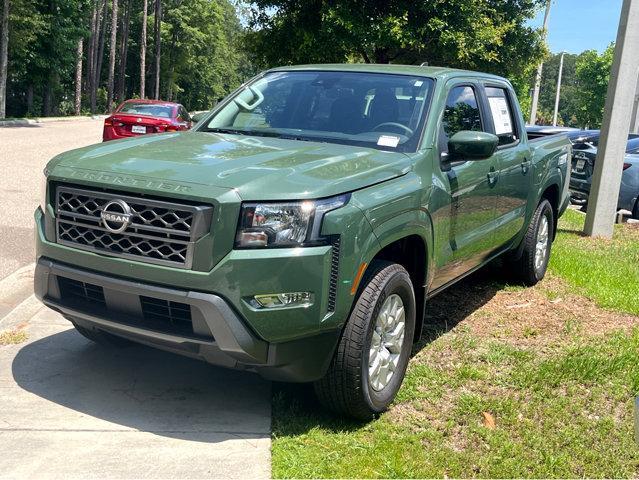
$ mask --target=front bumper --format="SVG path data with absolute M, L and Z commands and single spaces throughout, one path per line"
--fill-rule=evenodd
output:
M 301 382 L 313 381 L 322 377 L 328 368 L 340 331 L 334 330 L 296 340 L 279 343 L 270 343 L 258 337 L 224 299 L 215 294 L 177 289 L 131 281 L 70 266 L 41 256 L 36 265 L 34 288 L 37 298 L 72 321 L 86 327 L 100 329 L 148 345 L 200 359 L 216 365 L 254 371 L 269 379 L 282 381 Z M 189 306 L 192 325 L 192 332 L 175 332 L 170 323 L 155 323 L 151 327 L 146 319 L 142 300 L 150 298 L 171 305 Z M 83 296 L 65 294 L 66 283 L 70 280 L 76 282 L 86 290 L 100 291 L 98 302 L 95 295 Z

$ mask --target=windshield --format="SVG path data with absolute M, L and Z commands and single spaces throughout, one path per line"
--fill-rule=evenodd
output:
M 347 72 L 290 71 L 269 73 L 257 79 L 230 99 L 200 130 L 205 131 L 243 135 L 259 135 L 301 140 L 351 144 L 396 151 L 416 151 L 430 97 L 433 83 L 432 79 L 416 76 Z
M 627 146 L 626 152 L 631 154 L 635 154 L 639 153 L 639 138 L 635 137 L 633 138 L 632 138 L 628 141 Z
M 125 103 L 117 113 L 122 113 L 138 115 L 142 115 L 166 118 L 171 118 L 173 106 L 144 103 L 134 103 Z

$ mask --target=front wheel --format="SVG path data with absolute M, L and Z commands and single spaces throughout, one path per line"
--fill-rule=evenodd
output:
M 335 412 L 363 420 L 368 420 L 387 409 L 400 387 L 404 377 L 412 346 L 415 327 L 415 295 L 409 274 L 401 265 L 388 262 L 374 261 L 363 281 L 359 296 L 347 322 L 327 375 L 315 384 L 315 391 L 320 401 L 327 407 Z
M 522 256 L 511 264 L 511 269 L 515 276 L 526 285 L 530 286 L 534 285 L 544 278 L 547 268 L 550 256 L 553 236 L 554 224 L 554 219 L 552 207 L 547 200 L 542 200 L 535 211 L 527 230 L 523 242 Z

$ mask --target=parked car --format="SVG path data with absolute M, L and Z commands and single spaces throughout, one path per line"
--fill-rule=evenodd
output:
M 572 169 L 570 183 L 571 200 L 574 204 L 587 206 L 596 159 L 600 133 L 599 131 L 590 131 L 589 133 L 575 136 L 569 135 L 573 144 Z M 622 166 L 623 170 L 617 207 L 618 211 L 622 209 L 632 212 L 634 218 L 639 218 L 639 135 L 630 134 L 626 148 L 626 155 Z
M 134 99 L 126 101 L 119 105 L 113 114 L 104 120 L 103 141 L 112 140 L 153 133 L 174 132 L 188 130 L 192 125 L 191 119 L 185 108 L 180 104 L 155 100 L 147 100 Z
M 531 140 L 541 137 L 563 133 L 570 133 L 579 132 L 580 130 L 572 127 L 558 126 L 532 125 L 527 125 L 526 128 L 528 139 Z
M 513 88 L 506 79 L 488 74 L 443 68 L 393 65 L 317 65 L 279 68 L 262 73 L 230 95 L 189 132 L 124 140 L 113 150 L 94 145 L 56 156 L 47 166 L 45 196 L 35 215 L 37 238 L 36 296 L 46 305 L 62 313 L 83 336 L 102 344 L 139 342 L 227 367 L 250 370 L 277 381 L 312 382 L 321 401 L 336 412 L 365 420 L 386 409 L 401 386 L 413 344 L 420 338 L 428 299 L 500 255 L 524 284 L 533 285 L 545 276 L 558 218 L 567 207 L 570 141 L 561 134 L 529 141 Z

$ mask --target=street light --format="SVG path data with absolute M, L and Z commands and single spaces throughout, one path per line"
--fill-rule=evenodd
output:
M 559 107 L 560 95 L 562 79 L 563 67 L 564 58 L 565 52 L 562 52 L 561 55 L 558 76 L 556 94 L 554 111 L 553 120 L 553 126 L 557 126 L 558 111 Z

